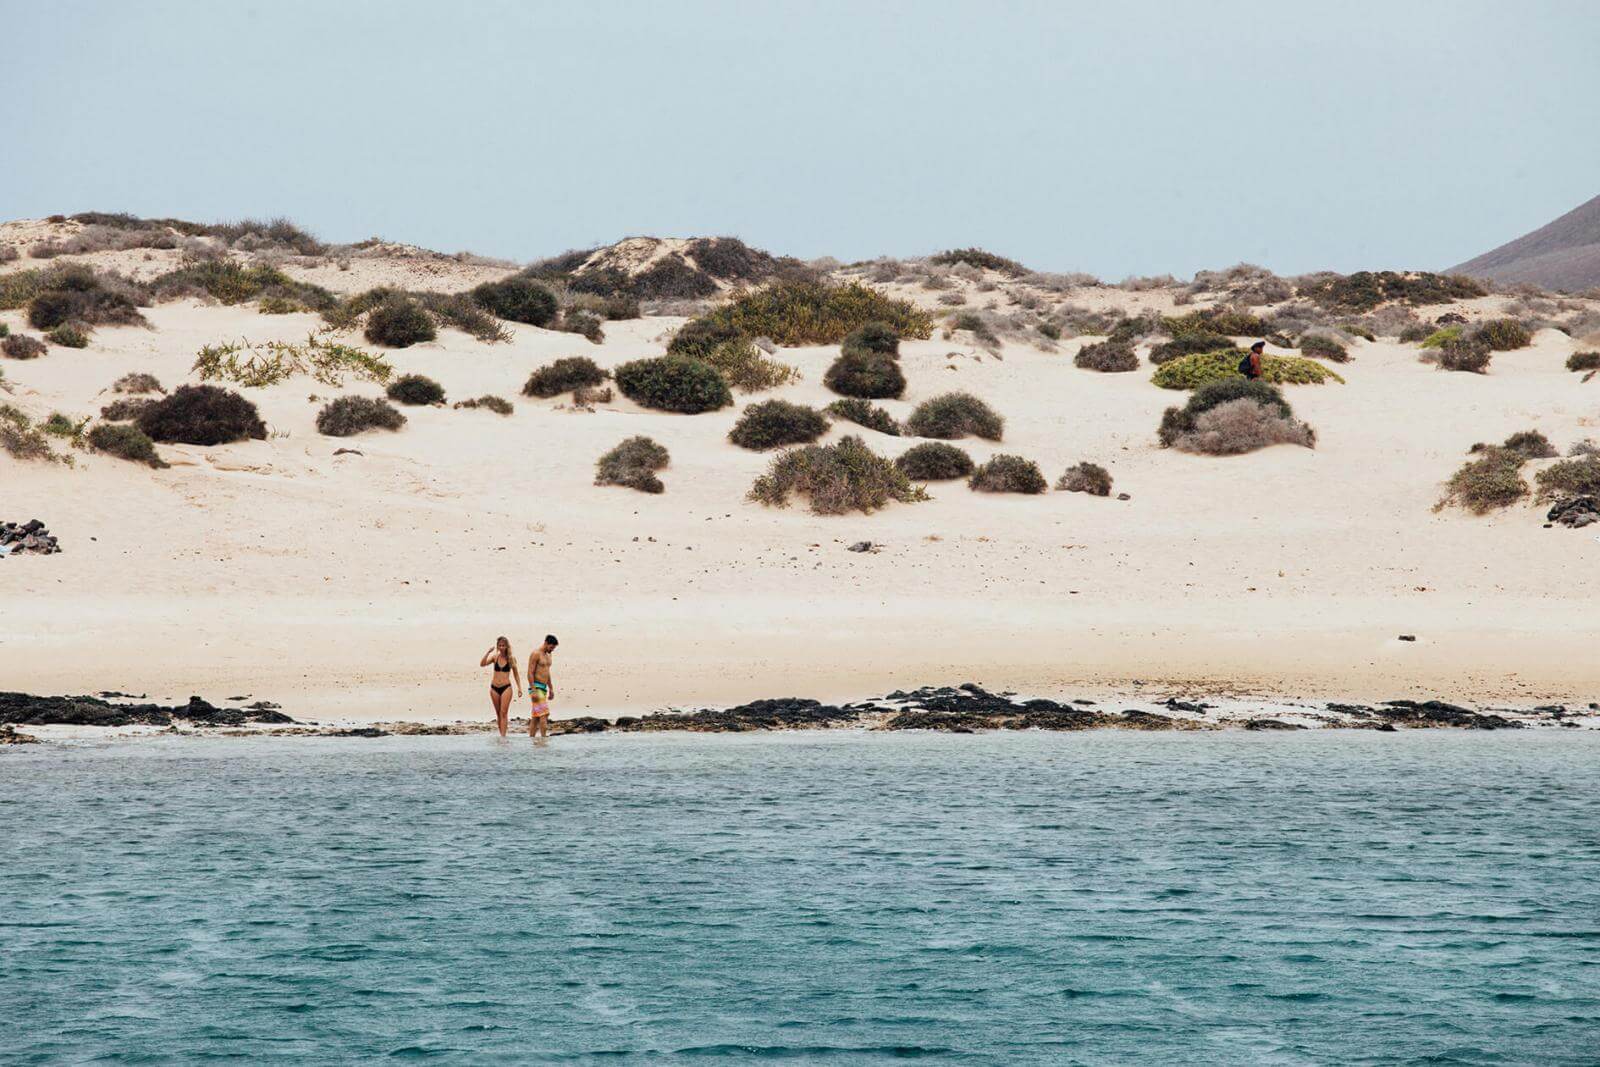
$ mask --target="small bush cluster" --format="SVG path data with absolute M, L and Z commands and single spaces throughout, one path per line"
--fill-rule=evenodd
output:
M 1237 348 L 1227 351 L 1195 354 L 1177 358 L 1161 364 L 1152 377 L 1153 383 L 1163 388 L 1176 389 L 1192 389 L 1212 383 L 1231 379 L 1246 380 L 1237 367 L 1247 353 Z M 1304 357 L 1264 356 L 1262 360 L 1261 381 L 1273 384 L 1321 384 L 1331 380 L 1342 384 L 1345 379 L 1324 365 Z
M 1565 365 L 1569 371 L 1578 372 L 1600 370 L 1600 351 L 1590 351 L 1586 352 L 1576 352 L 1569 355 Z
M 26 460 L 40 459 L 71 464 L 71 456 L 60 456 L 52 448 L 48 437 L 24 412 L 8 404 L 0 404 L 0 448 L 15 459 Z
M 1260 318 L 1245 310 L 1225 307 L 1218 307 L 1192 312 L 1182 316 L 1161 318 L 1161 326 L 1175 339 L 1197 333 L 1220 334 L 1228 337 L 1247 336 L 1259 336 L 1267 332 L 1267 328 Z
M 1588 453 L 1571 459 L 1561 460 L 1538 472 L 1536 479 L 1538 486 L 1538 499 L 1545 501 L 1561 497 L 1584 495 L 1600 496 L 1600 455 Z
M 1529 488 L 1519 470 L 1527 458 L 1518 452 L 1500 448 L 1490 448 L 1483 451 L 1478 459 L 1468 461 L 1447 480 L 1445 494 L 1437 504 L 1435 510 L 1451 506 L 1459 506 L 1479 515 L 1513 504 L 1529 494 Z
M 1529 346 L 1532 342 L 1532 333 L 1525 325 L 1515 319 L 1502 318 L 1483 322 L 1472 331 L 1472 336 L 1486 345 L 1492 351 L 1509 351 Z
M 903 395 L 906 385 L 906 380 L 897 360 L 892 356 L 881 352 L 858 348 L 843 350 L 826 371 L 823 379 L 825 387 L 843 396 L 864 399 L 897 399 Z
M 249 439 L 265 439 L 266 428 L 254 404 L 236 393 L 212 385 L 185 385 L 143 409 L 138 416 L 138 427 L 156 442 L 179 443 L 207 446 Z
M 901 432 L 899 424 L 889 412 L 860 398 L 844 398 L 832 402 L 824 411 L 829 415 L 890 436 L 899 436 Z
M 388 398 L 403 404 L 415 406 L 442 404 L 446 398 L 445 391 L 439 383 L 432 379 L 419 374 L 407 374 L 401 376 L 388 386 L 386 393 Z
M 336 387 L 342 385 L 347 374 L 380 384 L 388 381 L 393 369 L 384 358 L 354 347 L 327 340 L 312 334 L 303 345 L 277 341 L 255 344 L 243 341 L 204 346 L 198 354 L 192 369 L 199 374 L 202 381 L 225 380 L 247 387 L 263 387 L 273 385 L 300 374 L 310 375 L 320 383 Z
M 1465 277 L 1424 272 L 1363 271 L 1348 275 L 1326 274 L 1314 276 L 1301 284 L 1296 294 L 1326 307 L 1366 311 L 1390 301 L 1399 301 L 1415 305 L 1448 303 L 1485 295 L 1485 290 L 1477 283 Z
M 100 414 L 101 418 L 110 421 L 134 421 L 144 409 L 154 402 L 153 398 L 143 397 L 124 397 L 115 400 L 101 408 Z
M 483 283 L 471 290 L 471 300 L 501 319 L 542 327 L 549 325 L 559 313 L 559 304 L 555 295 L 547 288 L 528 278 L 515 276 L 498 281 Z
M 1457 335 L 1446 340 L 1440 345 L 1428 351 L 1424 359 L 1435 363 L 1441 370 L 1485 374 L 1492 360 L 1492 351 L 1484 341 L 1474 336 L 1463 336 Z
M 34 359 L 44 354 L 47 350 L 45 343 L 36 338 L 22 334 L 12 334 L 0 341 L 0 351 L 9 358 L 21 360 Z
M 897 458 L 895 463 L 909 478 L 919 481 L 932 481 L 949 480 L 968 477 L 975 470 L 975 464 L 969 455 L 961 449 L 943 442 L 933 441 L 915 445 Z
M 976 468 L 968 481 L 969 488 L 976 491 L 989 492 L 1010 492 L 1028 494 L 1043 494 L 1048 488 L 1048 483 L 1037 464 L 1020 456 L 1008 454 L 998 454 Z
M 321 312 L 335 307 L 339 301 L 332 293 L 321 287 L 294 280 L 277 268 L 268 264 L 245 266 L 238 261 L 222 258 L 190 259 L 177 269 L 154 279 L 148 284 L 152 299 L 167 300 L 202 296 L 230 306 L 254 300 L 276 299 Z
M 316 428 L 320 434 L 337 437 L 348 437 L 371 429 L 398 430 L 406 423 L 406 417 L 383 398 L 359 396 L 344 396 L 334 399 L 321 409 L 316 418 Z
M 604 343 L 604 334 L 602 320 L 596 315 L 588 311 L 577 308 L 567 308 L 552 328 L 564 332 L 581 335 L 594 344 Z
M 760 450 L 789 445 L 811 443 L 827 431 L 828 421 L 823 414 L 810 407 L 775 399 L 747 406 L 728 435 L 730 442 L 747 449 Z
M 144 463 L 158 469 L 170 466 L 158 454 L 151 438 L 138 427 L 122 423 L 100 423 L 89 429 L 86 440 L 89 446 L 95 450 L 131 461 Z
M 433 319 L 421 304 L 408 298 L 395 298 L 381 303 L 368 313 L 364 335 L 369 342 L 391 348 L 405 348 L 418 343 L 436 340 L 437 330 Z
M 993 441 L 1002 440 L 1004 420 L 979 398 L 964 392 L 951 392 L 933 398 L 918 405 L 905 423 L 905 429 L 910 435 L 945 440 L 959 439 L 970 435 Z
M 1429 334 L 1420 343 L 1421 349 L 1433 349 L 1440 348 L 1451 341 L 1461 338 L 1465 331 L 1465 326 L 1460 323 L 1451 323 L 1442 326 Z
M 1153 345 L 1148 357 L 1152 364 L 1160 365 L 1191 354 L 1233 350 L 1234 346 L 1232 339 L 1225 335 L 1206 330 L 1198 330 L 1175 337 L 1169 341 Z
M 843 352 L 855 350 L 879 353 L 893 357 L 899 357 L 900 336 L 889 322 L 871 321 L 852 331 L 845 336 L 841 345 Z
M 1306 356 L 1327 359 L 1333 362 L 1341 363 L 1348 362 L 1350 358 L 1347 348 L 1335 338 L 1324 334 L 1308 334 L 1299 339 L 1299 350 Z
M 1068 468 L 1057 482 L 1055 488 L 1061 491 L 1080 492 L 1102 497 L 1109 496 L 1113 485 L 1113 478 L 1106 469 L 1100 465 L 1085 461 Z
M 733 400 L 727 383 L 715 368 L 701 360 L 670 355 L 662 357 L 647 358 L 625 363 L 615 369 L 614 376 L 618 387 L 624 395 L 645 407 L 688 414 L 712 411 L 731 405 Z
M 952 266 L 964 264 L 983 270 L 991 270 L 1014 277 L 1028 273 L 1027 268 L 1015 260 L 978 248 L 962 248 L 941 252 L 929 258 L 930 263 L 943 266 Z
M 581 388 L 599 386 L 607 380 L 608 374 L 589 357 L 575 356 L 560 358 L 532 373 L 522 389 L 523 395 L 546 399 Z
M 808 497 L 812 512 L 825 515 L 843 514 L 853 510 L 870 512 L 895 501 L 908 503 L 926 499 L 926 490 L 913 486 L 905 473 L 893 463 L 871 451 L 858 436 L 845 436 L 832 446 L 810 445 L 785 451 L 775 458 L 767 472 L 757 479 L 749 493 L 749 499 L 771 506 L 786 507 L 791 493 Z
M 698 268 L 713 277 L 727 281 L 754 283 L 770 278 L 779 266 L 778 261 L 767 252 L 752 248 L 739 239 L 731 237 L 698 238 L 689 244 L 686 250 Z
M 497 395 L 485 395 L 479 397 L 457 402 L 452 405 L 452 409 L 485 409 L 503 416 L 509 416 L 513 414 L 514 408 L 511 402 Z
M 740 337 L 766 337 L 783 346 L 838 344 L 851 332 L 871 322 L 886 322 L 899 337 L 925 339 L 932 334 L 933 322 L 928 313 L 905 301 L 891 299 L 858 283 L 839 285 L 810 281 L 783 281 L 747 294 L 685 325 L 669 343 L 669 354 L 699 356 L 725 341 Z
M 1528 459 L 1552 458 L 1560 454 L 1545 434 L 1536 430 L 1528 430 L 1515 433 L 1507 437 L 1501 446 L 1505 450 L 1517 453 Z
M 774 388 L 796 380 L 801 376 L 797 368 L 768 357 L 750 340 L 742 337 L 726 341 L 699 357 L 719 371 L 732 387 L 748 393 Z
M 596 463 L 595 485 L 617 485 L 653 494 L 664 493 L 664 486 L 656 473 L 669 465 L 670 457 L 667 449 L 646 436 L 635 436 L 625 440 L 602 456 Z
M 1085 345 L 1075 354 L 1073 362 L 1076 367 L 1103 372 L 1125 372 L 1137 370 L 1139 365 L 1132 341 L 1109 340 Z
M 1161 445 L 1186 451 L 1217 455 L 1238 454 L 1281 443 L 1288 443 L 1314 447 L 1315 436 L 1311 428 L 1293 418 L 1293 410 L 1277 388 L 1263 382 L 1236 377 L 1211 383 L 1196 389 L 1182 408 L 1170 407 L 1165 412 L 1157 434 Z
M 379 331 L 393 330 L 396 341 L 408 335 L 418 340 L 428 339 L 420 317 L 427 317 L 436 337 L 438 328 L 448 325 L 487 343 L 507 341 L 512 337 L 498 318 L 475 301 L 470 293 L 445 293 L 409 291 L 391 287 L 378 287 L 349 297 L 321 310 L 325 320 L 336 329 L 354 329 L 365 316 L 369 332 L 374 315 L 379 318 Z M 386 311 L 379 315 L 380 308 L 401 307 L 403 312 Z

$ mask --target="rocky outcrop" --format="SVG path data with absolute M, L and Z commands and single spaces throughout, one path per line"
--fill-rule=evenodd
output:
M 219 708 L 197 696 L 192 696 L 186 705 L 166 706 L 151 703 L 117 704 L 92 696 L 42 696 L 13 692 L 0 692 L 0 723 L 27 725 L 69 725 L 115 727 L 138 725 L 169 726 L 179 721 L 201 726 L 235 726 L 249 723 L 282 724 L 294 723 L 293 719 L 274 709 L 260 706 L 239 709 Z
M 1580 528 L 1600 521 L 1600 499 L 1592 495 L 1581 495 L 1557 501 L 1547 512 L 1546 521 L 1574 528 Z
M 28 554 L 48 555 L 62 552 L 56 536 L 50 534 L 42 521 L 34 519 L 24 523 L 0 521 L 0 560 L 9 555 Z
M 11 724 L 0 725 L 0 746 L 9 745 L 18 745 L 38 743 L 38 739 L 23 733 L 19 733 Z

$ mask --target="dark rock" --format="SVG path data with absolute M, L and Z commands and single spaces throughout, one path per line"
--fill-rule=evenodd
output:
M 1120 501 L 1126 501 L 1131 500 L 1131 495 L 1125 492 L 1117 493 L 1116 499 Z
M 1405 642 L 1416 642 L 1416 636 L 1412 634 L 1398 634 L 1398 640 Z
M 1557 501 L 1547 512 L 1546 520 L 1573 528 L 1580 528 L 1600 521 L 1600 499 L 1592 495 L 1580 495 Z
M 747 730 L 791 729 L 824 727 L 857 722 L 862 713 L 804 698 L 780 698 L 755 701 L 727 709 L 704 709 L 686 712 L 678 711 L 653 713 L 636 719 L 618 719 L 610 725 L 614 729 L 628 731 L 686 730 L 700 732 L 741 732 Z
M 1374 713 L 1393 722 L 1413 726 L 1443 726 L 1476 729 L 1510 729 L 1521 728 L 1523 724 L 1499 715 L 1483 714 L 1455 705 L 1436 700 L 1422 701 L 1397 700 L 1384 702 Z
M 14 727 L 9 724 L 0 725 L 0 746 L 9 745 L 17 745 L 39 743 L 39 739 L 27 734 L 17 732 Z
M 1215 707 L 1212 705 L 1185 701 L 1169 698 L 1160 704 L 1172 710 L 1203 714 L 1208 709 Z
M 1180 728 L 1179 721 L 1170 717 L 1140 710 L 1130 710 L 1123 711 L 1119 725 L 1129 728 L 1144 730 L 1170 730 Z
M 1248 731 L 1281 730 L 1304 730 L 1305 726 L 1274 719 L 1255 718 L 1248 720 L 1244 723 L 1244 729 Z
M 609 725 L 605 720 L 595 717 L 578 717 L 570 719 L 551 721 L 549 728 L 552 735 L 571 733 L 594 733 L 606 731 Z
M 191 697 L 186 705 L 166 706 L 154 704 L 116 704 L 91 696 L 42 696 L 13 692 L 0 692 L 0 722 L 33 725 L 79 725 L 112 727 L 134 725 L 170 726 L 176 719 L 204 726 L 237 725 L 252 722 L 284 724 L 295 721 L 279 712 L 218 708 L 198 697 Z
M 863 553 L 875 550 L 875 547 L 873 543 L 869 541 L 859 541 L 848 546 L 848 551 L 858 553 Z
M 367 738 L 375 738 L 388 736 L 388 732 L 377 727 L 352 727 L 327 730 L 322 732 L 319 736 L 336 737 Z

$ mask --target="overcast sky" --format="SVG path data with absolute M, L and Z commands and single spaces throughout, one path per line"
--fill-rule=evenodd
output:
M 519 3 L 463 0 L 0 1 L 0 217 L 15 218 L 94 209 L 207 220 L 285 214 L 330 241 L 376 236 L 524 260 L 635 235 L 736 235 L 776 253 L 856 259 L 978 244 L 1045 270 L 1088 270 L 1109 279 L 1257 261 L 1280 271 L 1448 266 L 1542 224 L 1600 192 L 1600 8 L 1586 2 L 1093 2 L 760 2 Z

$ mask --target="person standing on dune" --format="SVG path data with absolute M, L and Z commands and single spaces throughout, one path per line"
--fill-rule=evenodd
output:
M 1262 375 L 1264 356 L 1264 341 L 1257 341 L 1252 344 L 1246 357 L 1239 362 L 1238 369 L 1247 379 L 1254 380 L 1259 379 Z
M 559 643 L 555 635 L 547 635 L 542 644 L 531 653 L 528 664 L 529 694 L 532 706 L 530 712 L 529 737 L 548 737 L 549 704 L 554 694 L 551 678 L 551 665 L 552 655 Z

